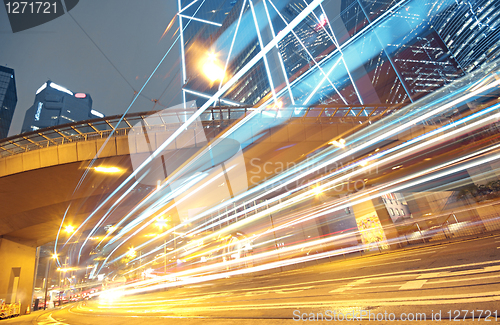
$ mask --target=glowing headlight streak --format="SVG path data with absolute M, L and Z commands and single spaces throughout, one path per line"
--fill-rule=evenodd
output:
M 486 123 L 491 120 L 495 120 L 500 117 L 500 115 L 498 114 L 492 116 L 487 119 L 484 119 L 468 125 L 462 128 L 445 134 L 435 139 L 433 139 L 433 143 L 443 140 L 447 138 L 455 136 L 460 133 L 464 133 L 471 128 L 479 127 L 481 125 Z M 293 199 L 292 203 L 295 201 L 302 200 L 311 195 L 311 192 L 315 195 L 317 191 L 321 191 L 326 189 L 327 187 L 336 185 L 335 183 L 352 177 L 367 170 L 366 168 L 362 168 L 362 169 L 348 174 L 340 178 L 326 184 L 322 186 L 318 187 L 313 190 L 305 193 Z M 377 165 L 385 163 L 390 163 L 390 161 L 399 157 L 403 157 L 408 155 L 412 152 L 418 150 L 427 146 L 427 143 L 423 143 L 415 147 L 397 154 L 384 160 L 378 162 Z M 488 109 L 490 111 L 497 108 L 498 104 L 493 107 Z M 479 116 L 485 113 L 483 112 L 479 112 L 475 115 Z M 452 124 L 457 124 L 460 122 L 464 123 L 465 121 L 458 121 Z M 238 226 L 241 226 L 241 223 L 238 223 Z M 285 208 L 283 205 L 281 208 Z M 465 120 L 468 121 L 469 119 Z
M 191 192 L 187 195 L 180 199 L 176 199 L 176 202 L 161 213 L 163 214 L 167 212 L 171 209 L 175 207 L 177 203 L 181 203 L 185 200 L 189 199 L 193 195 L 200 191 L 212 183 L 224 174 L 223 171 L 215 176 L 210 180 L 204 184 L 194 191 Z M 105 260 L 103 266 L 107 261 L 117 249 L 127 241 L 129 240 L 141 230 L 151 223 L 157 219 L 153 219 L 148 223 L 137 230 L 131 235 L 126 239 L 119 244 L 108 256 Z M 170 233 L 173 233 L 184 226 L 184 223 L 182 223 L 164 232 L 164 236 Z M 199 182 L 200 178 L 193 178 L 189 184 L 185 184 L 185 188 L 189 188 L 192 185 Z M 226 169 L 226 173 L 227 172 L 233 169 L 236 166 L 234 165 Z M 119 256 L 115 260 L 111 261 L 113 262 L 123 257 L 124 256 Z M 147 244 L 143 244 L 137 247 L 139 249 Z M 111 241 L 103 248 L 105 248 L 113 242 Z M 123 229 L 122 234 L 125 234 L 125 229 Z M 147 242 L 148 243 L 157 239 L 153 239 Z M 163 206 L 158 205 L 160 210 Z M 207 175 L 203 174 L 201 175 L 204 177 Z
M 497 108 L 496 104 L 494 107 L 491 107 L 483 111 L 477 113 L 472 116 L 467 117 L 462 120 L 456 122 L 451 124 L 444 127 L 446 129 L 459 124 L 459 123 L 463 123 L 468 121 L 476 117 L 484 114 Z M 427 137 L 438 132 L 442 132 L 444 128 L 441 128 L 433 131 L 428 134 L 427 134 L 420 139 Z M 473 127 L 478 125 L 482 123 L 484 123 L 484 121 L 482 122 L 478 122 L 478 124 L 471 125 L 470 127 Z M 400 149 L 406 145 L 402 145 L 404 146 L 399 146 L 393 150 Z M 326 185 L 331 187 L 331 184 Z M 225 220 L 221 222 L 225 222 L 227 220 Z M 460 130 L 458 131 L 462 131 L 464 130 Z
M 179 19 L 181 30 L 180 34 L 175 40 L 160 61 L 141 88 L 127 108 L 119 120 L 116 125 L 117 126 L 121 123 L 125 116 L 133 105 L 151 79 L 172 49 L 179 38 L 180 38 L 183 43 L 183 36 L 182 19 Z M 110 194 L 92 214 L 93 214 L 99 210 L 123 187 L 133 178 L 130 177 L 122 183 L 117 189 Z M 116 127 L 114 127 L 110 134 L 101 147 L 98 152 L 89 164 L 89 169 L 99 156 L 116 130 Z M 79 189 L 87 175 L 88 170 L 86 170 L 80 180 L 75 189 L 74 193 Z M 80 226 L 77 231 L 82 227 L 91 219 L 90 215 Z M 185 80 L 185 65 L 182 59 L 183 67 L 183 75 Z M 197 9 L 194 15 L 197 13 L 205 1 L 204 0 Z M 181 49 L 183 51 L 185 50 L 182 43 Z M 178 0 L 179 9 L 180 7 L 180 0 Z M 184 58 L 184 53 L 182 53 L 182 58 Z M 190 21 L 186 25 L 187 28 Z M 135 173 L 133 176 L 135 177 Z M 57 244 L 57 238 L 56 241 Z
M 184 87 L 184 91 L 204 98 L 210 99 L 211 97 L 211 95 L 210 95 L 185 88 Z M 216 101 L 219 100 L 223 103 L 234 106 L 239 106 L 242 104 L 240 103 L 229 100 L 221 98 L 217 98 Z
M 166 140 L 139 166 L 127 178 L 116 190 L 103 201 L 98 209 L 110 200 L 116 193 L 120 189 L 127 184 L 169 145 L 174 141 L 177 136 L 191 124 L 217 99 L 239 80 L 252 67 L 281 40 L 324 0 L 315 0 L 293 19 L 291 23 L 287 25 L 277 37 L 272 40 L 258 53 L 239 71 L 196 112 Z M 135 102 L 139 94 L 137 94 L 130 106 Z M 152 76 L 152 74 L 141 90 L 142 91 Z M 161 64 L 166 56 L 166 54 L 160 63 Z M 158 65 L 154 72 L 160 66 Z M 179 1 L 179 9 L 180 7 L 180 0 Z
M 192 179 L 175 190 L 162 197 L 159 201 L 155 202 L 152 206 L 142 213 L 126 226 L 111 240 L 106 244 L 104 248 L 112 244 L 144 220 L 150 217 L 154 214 L 163 209 L 165 204 L 174 199 L 188 188 L 200 181 L 208 175 L 205 174 L 201 174 Z M 148 202 L 147 200 L 143 200 L 142 204 L 139 205 L 135 208 L 116 225 L 120 225 L 127 219 L 131 216 L 140 208 Z M 165 210 L 160 213 L 163 214 L 167 212 L 175 206 L 171 206 Z
M 88 235 L 81 246 L 80 249 L 77 260 L 80 262 L 80 258 L 82 254 L 83 249 L 87 243 L 93 235 L 97 230 L 100 225 L 104 222 L 114 209 L 118 206 L 120 202 L 124 200 L 128 195 L 140 182 L 148 173 L 144 173 L 141 177 L 128 188 L 113 204 L 100 219 L 93 228 Z M 86 222 L 92 218 L 104 205 L 103 202 L 97 209 L 93 211 L 90 215 L 85 221 Z M 108 238 L 108 234 L 107 233 L 101 241 L 101 242 Z M 65 242 L 64 247 L 68 243 L 71 237 Z M 78 232 L 80 229 L 84 223 L 83 222 L 77 230 Z M 119 224 L 117 224 L 116 227 L 119 227 Z M 57 238 L 56 241 L 57 244 Z

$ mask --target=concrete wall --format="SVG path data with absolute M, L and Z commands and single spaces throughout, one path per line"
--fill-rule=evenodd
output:
M 24 314 L 28 306 L 31 308 L 31 304 L 36 256 L 36 247 L 22 243 L 18 243 L 4 238 L 0 238 L 0 299 L 4 300 L 8 303 L 21 301 L 21 314 Z

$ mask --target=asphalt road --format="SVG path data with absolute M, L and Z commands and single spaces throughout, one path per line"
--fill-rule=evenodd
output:
M 276 272 L 265 275 L 236 277 L 170 289 L 158 292 L 122 297 L 114 302 L 97 300 L 65 306 L 61 309 L 39 312 L 9 320 L 2 320 L 0 324 L 136 324 L 140 323 L 157 324 L 294 324 L 321 319 L 336 321 L 354 316 L 357 324 L 373 323 L 391 324 L 413 319 L 420 324 L 434 324 L 440 314 L 442 324 L 459 321 L 463 323 L 490 321 L 500 322 L 500 235 L 445 243 L 371 255 L 360 256 L 337 260 L 284 272 Z M 361 322 L 359 316 L 366 316 Z

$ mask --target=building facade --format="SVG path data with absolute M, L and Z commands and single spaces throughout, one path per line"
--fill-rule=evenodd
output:
M 45 128 L 68 123 L 95 118 L 101 118 L 105 116 L 101 113 L 92 109 L 92 97 L 87 93 L 75 93 L 49 80 L 40 87 L 36 93 L 34 104 L 27 110 L 21 132 L 22 133 L 34 131 Z
M 412 102 L 461 77 L 485 63 L 495 59 L 499 56 L 500 16 L 497 2 L 492 0 L 446 0 L 439 2 L 409 0 L 403 3 L 390 0 L 343 0 L 326 2 L 302 19 L 291 32 L 287 34 L 243 75 L 224 93 L 217 97 L 218 104 L 256 105 L 263 99 L 280 99 L 283 104 L 306 105 L 322 104 L 337 105 L 394 103 Z M 201 3 L 186 1 L 180 6 L 183 71 L 183 92 L 185 101 L 197 100 L 198 107 L 220 90 L 221 86 L 252 61 L 279 33 L 308 7 L 307 2 L 295 0 L 261 2 L 237 0 L 216 2 L 208 1 Z M 208 53 L 213 55 L 212 61 L 223 74 L 219 79 L 208 80 L 202 71 Z
M 17 102 L 17 93 L 15 79 L 14 70 L 8 67 L 0 66 L 0 139 L 5 138 L 9 135 L 8 134 L 14 113 Z

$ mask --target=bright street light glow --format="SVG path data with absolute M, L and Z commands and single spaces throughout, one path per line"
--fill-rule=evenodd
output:
M 167 220 L 162 217 L 163 218 L 159 218 L 156 222 L 155 225 L 160 228 L 161 231 L 163 228 L 167 227 Z
M 74 232 L 75 230 L 75 228 L 73 226 L 69 225 L 65 227 L 65 231 L 70 234 Z
M 334 145 L 339 148 L 344 148 L 345 146 L 345 139 L 339 139 L 341 140 L 336 140 L 329 142 L 329 144 Z
M 137 254 L 134 248 L 133 247 L 129 248 L 129 249 L 126 255 L 128 258 L 132 258 L 136 257 Z
M 322 190 L 320 186 L 318 185 L 319 186 L 315 186 L 313 189 L 313 191 L 316 196 L 322 194 Z
M 122 171 L 120 168 L 116 167 L 111 167 L 97 166 L 99 167 L 94 167 L 94 170 L 98 172 L 107 173 L 118 173 Z
M 213 53 L 209 53 L 207 58 L 203 66 L 202 70 L 205 75 L 211 82 L 215 82 L 217 80 L 223 80 L 224 76 L 224 70 L 216 63 L 217 61 L 216 55 Z

